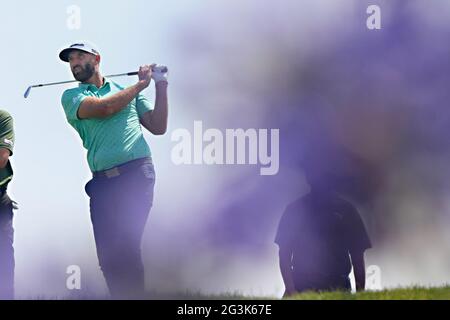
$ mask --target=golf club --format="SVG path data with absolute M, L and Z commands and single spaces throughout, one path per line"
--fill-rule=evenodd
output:
M 24 99 L 28 98 L 32 88 L 44 87 L 49 86 L 73 83 L 80 82 L 76 80 L 69 80 L 71 81 L 56 82 L 43 84 L 33 85 L 28 87 L 24 94 Z M 136 72 L 132 72 L 119 74 L 110 75 L 104 76 L 108 78 L 109 78 L 125 76 L 131 76 L 138 75 L 138 74 L 137 70 Z M 164 73 L 168 72 L 168 71 L 167 67 L 161 67 L 157 66 L 152 70 L 155 71 L 159 71 Z

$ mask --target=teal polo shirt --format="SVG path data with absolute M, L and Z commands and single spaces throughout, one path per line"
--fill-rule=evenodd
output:
M 116 83 L 105 78 L 104 85 L 98 89 L 95 85 L 82 83 L 76 88 L 66 90 L 63 94 L 61 100 L 68 122 L 78 133 L 82 140 L 84 147 L 88 150 L 87 157 L 88 163 L 92 172 L 107 170 L 130 161 L 151 156 L 151 151 L 143 135 L 139 119 L 145 113 L 152 110 L 149 102 L 141 93 L 124 109 L 108 118 L 100 119 L 78 119 L 78 110 L 83 100 L 87 97 L 105 98 L 125 89 Z

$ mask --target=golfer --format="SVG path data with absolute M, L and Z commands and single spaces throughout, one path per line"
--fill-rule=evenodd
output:
M 0 300 L 10 300 L 14 299 L 14 266 L 15 268 L 13 241 L 14 234 L 13 223 L 13 210 L 16 204 L 9 197 L 7 193 L 7 187 L 13 176 L 13 172 L 9 158 L 13 155 L 14 137 L 13 120 L 10 114 L 6 111 L 0 110 Z
M 144 229 L 152 205 L 155 176 L 150 149 L 143 136 L 142 127 L 155 135 L 162 135 L 166 133 L 168 120 L 167 75 L 154 65 L 141 66 L 139 70 L 139 81 L 127 89 L 101 75 L 100 68 L 101 56 L 93 46 L 87 43 L 76 43 L 61 51 L 59 56 L 62 61 L 68 62 L 75 79 L 81 82 L 77 88 L 66 90 L 63 94 L 61 100 L 68 122 L 79 134 L 87 151 L 87 161 L 94 177 L 85 185 L 85 190 L 90 198 L 90 209 L 99 263 L 112 297 L 122 299 L 133 299 L 143 297 L 145 285 L 144 270 L 141 255 L 141 242 Z M 156 99 L 154 109 L 141 92 L 149 86 L 153 78 L 156 88 Z
M 279 247 L 279 256 L 280 270 L 285 286 L 285 296 L 289 296 L 298 292 L 311 291 L 331 291 L 336 290 L 351 291 L 351 287 L 349 275 L 353 266 L 357 291 L 363 291 L 365 287 L 365 265 L 364 252 L 372 246 L 364 224 L 356 208 L 349 202 L 343 199 L 335 190 L 331 178 L 324 174 L 318 174 L 312 170 L 306 170 L 305 175 L 310 185 L 310 193 L 296 200 L 288 206 L 280 221 L 275 241 Z

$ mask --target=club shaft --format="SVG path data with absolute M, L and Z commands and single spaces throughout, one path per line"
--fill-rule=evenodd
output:
M 80 82 L 76 80 L 71 80 L 69 81 L 57 82 L 41 84 L 30 86 L 33 88 L 48 86 L 58 85 L 65 84 Z M 127 73 L 118 74 L 108 75 L 104 77 L 109 78 L 124 76 L 129 76 L 138 75 L 138 72 L 131 72 Z

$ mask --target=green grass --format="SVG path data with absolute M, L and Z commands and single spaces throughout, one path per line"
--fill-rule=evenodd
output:
M 441 287 L 415 287 L 391 289 L 380 291 L 368 291 L 354 294 L 340 291 L 328 292 L 308 292 L 299 294 L 285 299 L 286 300 L 450 300 L 450 286 L 445 286 Z M 186 292 L 171 293 L 149 292 L 141 299 L 148 300 L 280 300 L 275 297 L 266 297 L 246 296 L 239 292 L 229 293 L 225 293 L 217 295 L 208 295 L 201 292 L 185 291 Z M 82 293 L 63 298 L 35 297 L 30 300 L 98 300 L 109 299 L 109 297 L 98 296 Z
M 419 287 L 402 288 L 379 291 L 368 291 L 354 294 L 350 293 L 335 291 L 337 292 L 310 292 L 302 293 L 286 299 L 289 300 L 450 300 L 450 286 L 445 286 L 443 287 L 435 287 L 431 288 Z
M 422 287 L 416 287 L 391 289 L 380 291 L 368 291 L 354 294 L 350 293 L 337 291 L 333 292 L 308 292 L 296 295 L 285 300 L 450 300 L 450 286 L 444 286 L 442 287 L 432 287 L 428 288 Z M 267 297 L 245 296 L 239 292 L 227 293 L 216 295 L 206 295 L 200 292 L 187 292 L 172 294 L 150 293 L 144 298 L 151 300 L 165 299 L 172 300 L 278 300 L 278 298 L 272 297 Z

